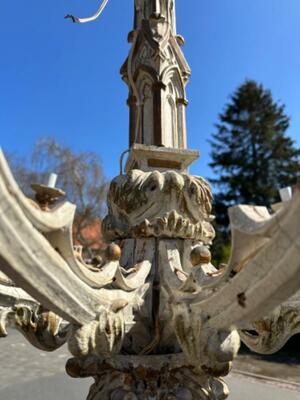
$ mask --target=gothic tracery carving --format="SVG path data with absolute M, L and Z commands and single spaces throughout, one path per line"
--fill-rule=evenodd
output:
M 112 181 L 108 197 L 108 215 L 103 225 L 107 239 L 116 241 L 117 257 L 106 260 L 95 268 L 88 265 L 74 251 L 71 233 L 75 207 L 67 202 L 49 210 L 39 208 L 25 197 L 14 180 L 2 153 L 0 152 L 0 268 L 6 275 L 0 272 L 0 336 L 6 336 L 6 326 L 12 326 L 21 331 L 33 345 L 46 350 L 54 350 L 67 341 L 71 352 L 76 357 L 68 361 L 67 370 L 72 377 L 94 377 L 88 400 L 225 400 L 229 389 L 220 377 L 228 374 L 242 338 L 255 351 L 268 353 L 280 348 L 291 335 L 299 331 L 299 297 L 288 300 L 299 288 L 300 278 L 299 250 L 300 246 L 300 186 L 296 191 L 293 199 L 275 215 L 270 215 L 265 208 L 251 206 L 237 206 L 230 210 L 233 245 L 229 265 L 218 271 L 211 263 L 210 245 L 215 235 L 211 222 L 212 196 L 210 186 L 203 178 L 190 176 L 177 166 L 177 173 L 167 166 L 154 171 L 132 168 Z M 150 145 L 186 149 L 185 114 L 185 87 L 191 73 L 179 46 L 183 40 L 176 35 L 175 0 L 135 0 L 135 30 L 129 36 L 134 46 L 121 72 L 129 87 L 129 103 L 131 114 L 131 144 L 138 141 L 150 148 L 151 155 L 158 151 Z M 108 3 L 104 0 L 96 15 L 88 20 L 95 19 Z M 177 157 L 187 152 L 174 151 Z M 85 22 L 72 17 L 77 22 Z
M 174 2 L 169 0 L 152 1 L 154 2 L 136 0 L 135 5 L 135 21 L 134 34 L 136 39 L 133 44 L 134 48 L 129 58 L 123 66 L 121 70 L 122 75 L 129 87 L 130 96 L 135 95 L 136 88 L 139 96 L 129 103 L 132 118 L 131 131 L 131 146 L 134 142 L 149 145 L 153 145 L 186 149 L 186 143 L 185 108 L 187 104 L 185 97 L 185 88 L 190 74 L 190 70 L 176 39 Z M 142 71 L 148 69 L 153 79 L 152 87 L 153 97 L 153 119 L 154 127 L 140 123 L 139 112 L 149 106 L 148 97 L 146 106 L 141 82 L 144 78 Z M 172 67 L 174 72 L 174 80 L 170 75 L 168 68 Z M 138 138 L 133 132 L 137 130 L 142 131 Z M 170 85 L 172 85 L 173 95 L 169 91 Z M 150 135 L 153 128 L 154 128 L 154 135 Z M 139 102 L 142 107 L 139 109 Z

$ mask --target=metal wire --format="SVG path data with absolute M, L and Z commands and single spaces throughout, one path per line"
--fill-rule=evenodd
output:
M 65 18 L 70 19 L 75 23 L 86 23 L 91 22 L 97 19 L 102 13 L 107 5 L 109 1 L 110 0 L 103 0 L 100 6 L 96 12 L 95 14 L 90 17 L 86 18 L 79 18 L 72 15 L 66 15 Z
M 127 72 L 130 85 L 132 89 L 137 102 L 137 119 L 135 128 L 134 143 L 137 142 L 140 129 L 141 119 L 141 109 L 142 105 L 139 93 L 133 78 L 132 71 L 132 61 L 135 48 L 137 42 L 138 34 L 137 29 L 134 33 L 134 36 L 131 50 L 128 59 L 127 68 Z M 94 15 L 90 17 L 86 18 L 79 18 L 72 15 L 66 15 L 65 18 L 70 19 L 75 23 L 87 23 L 96 20 L 102 13 L 110 0 L 103 0 L 100 6 Z M 120 174 L 123 174 L 123 160 L 125 155 L 130 152 L 130 148 L 121 153 L 120 160 Z

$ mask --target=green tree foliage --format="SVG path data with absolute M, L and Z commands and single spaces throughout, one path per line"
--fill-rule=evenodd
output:
M 228 253 L 229 234 L 228 229 L 229 224 L 227 211 L 228 207 L 237 204 L 246 204 L 263 205 L 269 207 L 278 200 L 278 190 L 283 187 L 295 185 L 300 172 L 300 149 L 296 148 L 294 141 L 286 135 L 290 120 L 286 114 L 284 106 L 274 101 L 271 92 L 255 82 L 248 80 L 238 88 L 232 96 L 223 113 L 219 114 L 219 121 L 216 125 L 217 132 L 213 134 L 210 142 L 212 147 L 211 156 L 212 160 L 210 164 L 217 178 L 211 181 L 219 190 L 215 200 L 216 227 L 219 233 L 215 248 L 217 262 L 224 261 Z

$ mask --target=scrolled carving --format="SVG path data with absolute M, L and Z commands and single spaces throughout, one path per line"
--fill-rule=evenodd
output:
M 191 176 L 170 171 L 162 173 L 157 171 L 151 172 L 144 172 L 140 170 L 132 170 L 126 175 L 119 176 L 112 181 L 108 197 L 109 214 L 104 221 L 103 227 L 105 234 L 109 240 L 136 237 L 152 237 L 189 238 L 199 240 L 207 244 L 211 243 L 215 235 L 211 222 L 212 196 L 210 186 L 203 178 Z
M 135 0 L 135 27 L 129 38 L 133 47 L 120 72 L 129 87 L 130 127 L 130 154 L 126 168 L 127 174 L 112 180 L 108 198 L 108 216 L 102 225 L 107 239 L 119 242 L 108 248 L 104 262 L 94 266 L 87 265 L 78 253 L 74 253 L 72 234 L 75 206 L 66 202 L 50 208 L 46 204 L 60 193 L 55 188 L 42 188 L 48 199 L 39 197 L 40 208 L 25 196 L 18 187 L 0 149 L 0 267 L 7 276 L 0 275 L 0 336 L 6 336 L 6 326 L 16 327 L 36 347 L 49 351 L 68 341 L 70 351 L 76 358 L 67 363 L 67 372 L 74 377 L 94 377 L 95 381 L 87 400 L 224 400 L 228 395 L 227 387 L 219 377 L 227 374 L 241 342 L 236 329 L 242 329 L 259 316 L 267 314 L 300 289 L 300 223 L 300 186 L 295 192 L 293 199 L 272 217 L 265 208 L 241 206 L 231 209 L 232 253 L 228 267 L 218 272 L 211 263 L 210 245 L 215 235 L 212 225 L 212 193 L 209 185 L 203 178 L 190 176 L 183 172 L 198 153 L 187 151 L 185 108 L 187 104 L 185 89 L 191 72 L 180 47 L 184 40 L 176 35 L 175 0 Z M 267 317 L 257 320 L 253 326 L 254 338 L 246 331 L 241 331 L 244 341 L 256 351 L 272 352 L 279 348 L 291 335 L 299 331 L 299 304 L 288 302 Z M 70 16 L 74 22 L 87 22 L 99 17 L 108 2 L 103 0 L 95 15 L 85 19 Z
M 254 352 L 262 354 L 272 354 L 280 350 L 292 336 L 300 332 L 300 300 L 298 297 L 298 301 L 289 301 L 276 308 L 274 311 L 267 316 L 256 321 L 247 329 L 240 331 L 240 335 L 243 342 Z
M 24 304 L 10 307 L 0 307 L 0 337 L 5 337 L 8 335 L 7 330 L 7 326 L 13 327 L 22 333 L 24 336 L 33 346 L 45 351 L 54 351 L 63 345 L 67 341 L 68 324 L 55 314 L 51 312 L 43 310 L 40 305 L 29 305 Z

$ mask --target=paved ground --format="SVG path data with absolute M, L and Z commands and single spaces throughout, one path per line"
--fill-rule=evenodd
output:
M 69 356 L 66 348 L 63 348 L 57 352 L 49 354 L 44 353 L 32 347 L 16 332 L 12 331 L 7 339 L 0 339 L 0 400 L 30 400 L 34 399 L 39 400 L 84 400 L 91 384 L 93 380 L 73 380 L 67 376 L 64 369 L 65 363 Z M 300 392 L 288 390 L 284 388 L 236 375 L 232 375 L 226 380 L 230 384 L 232 395 L 228 398 L 231 400 L 300 400 Z
M 282 350 L 272 355 L 265 355 L 265 356 L 252 353 L 244 347 L 242 347 L 239 356 L 235 361 L 234 365 L 234 369 L 240 370 L 259 375 L 263 375 L 297 383 L 300 386 L 300 334 L 291 339 L 288 343 Z
M 228 400 L 300 400 L 300 391 L 294 391 L 273 385 L 268 384 L 239 376 L 234 375 L 226 379 L 226 380 L 230 387 L 231 393 Z

